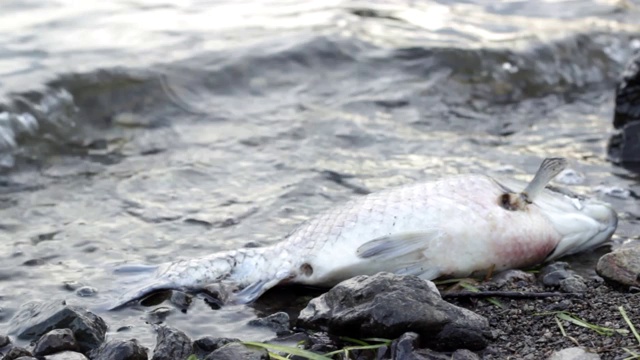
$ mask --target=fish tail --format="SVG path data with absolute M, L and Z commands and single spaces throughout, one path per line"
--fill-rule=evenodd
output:
M 273 256 L 266 256 L 269 247 L 221 252 L 205 257 L 174 262 L 157 266 L 124 266 L 116 269 L 116 273 L 125 274 L 127 278 L 119 283 L 121 295 L 107 309 L 115 310 L 142 299 L 154 292 L 165 290 L 178 290 L 188 292 L 197 292 L 207 285 L 219 283 L 232 284 L 234 289 L 244 289 L 236 294 L 227 294 L 229 299 L 233 299 L 242 303 L 250 302 L 288 276 L 289 271 L 279 272 L 272 272 L 268 259 L 273 259 Z

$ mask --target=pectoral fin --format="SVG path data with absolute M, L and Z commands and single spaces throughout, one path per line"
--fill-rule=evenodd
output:
M 360 246 L 357 250 L 357 256 L 363 259 L 378 260 L 382 261 L 403 258 L 414 253 L 423 251 L 428 248 L 432 242 L 442 236 L 441 230 L 436 229 L 431 229 L 422 231 L 393 234 L 381 237 L 370 241 Z

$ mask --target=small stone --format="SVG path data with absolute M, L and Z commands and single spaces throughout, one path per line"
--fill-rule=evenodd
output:
M 459 349 L 454 352 L 451 356 L 451 360 L 480 360 L 480 357 L 476 354 L 466 349 Z
M 583 293 L 587 291 L 587 286 L 583 278 L 579 274 L 571 277 L 561 280 L 559 284 L 562 291 L 568 293 Z
M 251 320 L 248 324 L 254 326 L 267 327 L 275 330 L 278 335 L 289 333 L 291 332 L 289 328 L 290 324 L 290 320 L 289 315 L 285 312 L 278 312 L 263 318 L 255 319 Z
M 605 280 L 626 286 L 640 286 L 640 247 L 631 247 L 629 248 L 619 249 L 605 255 L 600 258 L 597 264 L 596 270 L 598 274 L 604 278 Z
M 581 348 L 577 347 L 572 347 L 574 348 L 569 348 L 554 352 L 547 360 L 599 360 L 602 358 L 597 354 L 588 352 Z
M 188 309 L 190 306 L 193 300 L 193 296 L 190 295 L 180 291 L 173 291 L 170 298 L 170 302 L 178 308 L 182 310 Z
M 148 360 L 147 349 L 139 344 L 136 339 L 126 340 L 127 341 L 119 340 L 112 340 L 102 344 L 100 347 L 91 352 L 90 357 L 93 360 Z
M 415 355 L 412 354 L 418 347 L 418 343 L 419 335 L 413 332 L 409 332 L 404 334 L 397 339 L 392 342 L 391 347 L 391 355 L 393 359 L 408 359 Z
M 6 353 L 2 360 L 13 360 L 17 359 L 21 357 L 32 357 L 32 353 L 26 349 L 24 348 L 18 347 L 14 347 L 7 353 Z
M 80 353 L 71 351 L 66 351 L 62 352 L 50 355 L 44 357 L 45 360 L 88 360 L 88 358 L 84 355 Z
M 235 342 L 223 346 L 210 354 L 204 360 L 235 360 L 239 359 L 248 360 L 268 360 L 269 356 L 266 349 L 250 348 L 240 343 L 235 343 Z
M 43 335 L 36 343 L 32 354 L 37 356 L 48 355 L 69 350 L 73 351 L 78 350 L 78 345 L 72 331 L 69 329 L 55 329 Z
M 180 360 L 185 359 L 192 353 L 192 343 L 190 338 L 183 332 L 165 325 L 161 325 L 156 328 L 157 334 L 157 339 L 152 360 Z
M 81 297 L 91 297 L 95 296 L 98 292 L 96 288 L 88 286 L 82 286 L 76 290 L 76 295 L 80 296 Z

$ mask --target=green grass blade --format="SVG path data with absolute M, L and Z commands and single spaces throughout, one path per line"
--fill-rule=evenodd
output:
M 295 347 L 274 344 L 255 342 L 245 342 L 247 341 L 241 343 L 249 346 L 253 346 L 257 347 L 264 348 L 271 351 L 276 351 L 299 356 L 305 358 L 309 360 L 331 360 L 330 358 L 313 352 Z
M 364 341 L 373 342 L 384 343 L 385 345 L 389 345 L 391 344 L 393 340 L 384 338 L 365 338 Z
M 327 353 L 324 354 L 324 356 L 332 356 L 340 353 L 347 352 L 355 350 L 362 350 L 377 349 L 387 345 L 385 344 L 374 344 L 376 345 L 356 346 L 349 346 L 345 347 L 342 349 L 337 350 Z
M 370 344 L 362 340 L 357 339 L 344 336 L 340 336 L 339 339 L 359 345 L 364 346 L 370 345 Z
M 634 336 L 640 345 L 640 336 L 632 322 L 630 320 L 623 306 L 619 306 L 619 312 L 620 312 L 623 318 L 631 330 Z

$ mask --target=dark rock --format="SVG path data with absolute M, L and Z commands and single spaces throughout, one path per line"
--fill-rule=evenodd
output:
M 16 333 L 19 338 L 27 340 L 35 340 L 44 334 L 52 330 L 68 328 L 72 331 L 79 346 L 81 352 L 85 353 L 99 346 L 104 340 L 107 327 L 102 318 L 78 306 L 66 305 L 61 301 L 55 301 L 46 303 L 31 303 L 25 304 L 13 318 L 10 324 L 10 333 Z
M 148 360 L 147 349 L 139 344 L 134 338 L 130 340 L 112 340 L 102 344 L 101 346 L 90 353 L 90 358 L 93 360 Z
M 399 337 L 407 331 L 418 333 L 428 346 L 438 350 L 455 350 L 461 348 L 478 350 L 487 346 L 488 322 L 485 318 L 465 309 L 453 305 L 441 299 L 434 284 L 414 276 L 400 276 L 388 273 L 380 273 L 373 276 L 358 276 L 340 283 L 328 292 L 310 301 L 307 307 L 299 314 L 298 325 L 304 328 L 318 329 L 334 334 L 359 338 L 374 337 L 392 338 Z
M 196 355 L 198 359 L 202 359 L 214 351 L 227 344 L 234 342 L 240 342 L 240 339 L 226 338 L 216 338 L 211 336 L 207 336 L 196 340 L 193 344 L 192 350 L 193 349 L 192 353 Z
M 391 353 L 392 359 L 405 359 L 409 360 L 414 359 L 421 359 L 421 357 L 413 353 L 419 347 L 418 342 L 419 335 L 415 333 L 409 332 L 404 334 L 397 339 L 392 342 L 391 347 Z
M 2 348 L 10 344 L 11 342 L 9 337 L 4 335 L 0 335 L 0 348 Z
M 33 354 L 37 356 L 53 354 L 59 352 L 70 350 L 75 351 L 79 349 L 78 345 L 72 331 L 69 329 L 54 329 L 44 335 L 36 342 Z
M 321 353 L 325 353 L 337 350 L 336 341 L 330 337 L 327 333 L 321 332 L 317 332 L 310 335 L 308 344 L 307 349 L 311 351 Z
M 632 122 L 640 121 L 640 54 L 637 54 L 628 64 L 622 75 L 622 78 L 616 89 L 615 107 L 615 111 L 613 123 L 614 127 L 618 129 Z
M 44 360 L 88 360 L 88 358 L 84 355 L 80 353 L 71 351 L 66 351 L 62 352 L 50 355 L 44 357 Z
M 570 269 L 569 264 L 565 262 L 554 262 L 542 268 L 539 275 L 539 278 L 542 284 L 546 286 L 558 288 L 564 292 L 573 293 L 582 293 L 587 290 L 587 286 L 583 278 Z
M 14 360 L 20 357 L 31 357 L 32 353 L 31 352 L 24 348 L 18 347 L 14 347 L 7 353 L 6 353 L 2 360 Z
M 254 326 L 267 327 L 273 329 L 278 335 L 287 334 L 291 333 L 290 328 L 290 320 L 289 315 L 285 312 L 278 312 L 263 318 L 255 319 L 251 320 L 248 324 Z
M 596 270 L 598 274 L 608 281 L 624 285 L 625 286 L 632 286 L 636 287 L 640 286 L 640 247 L 631 247 L 629 248 L 619 249 L 605 255 L 600 258 L 597 264 Z
M 640 162 L 640 54 L 637 54 L 628 65 L 623 74 L 622 80 L 616 88 L 615 109 L 613 124 L 616 129 L 620 129 L 618 133 L 613 135 L 609 142 L 607 151 L 609 159 L 617 163 Z
M 154 350 L 154 354 L 151 360 L 182 360 L 187 358 L 191 354 L 192 346 L 192 341 L 186 334 L 181 331 L 165 325 L 161 325 L 156 328 L 157 334 L 156 346 Z
M 204 360 L 235 360 L 239 359 L 248 360 L 268 360 L 269 356 L 266 349 L 248 347 L 240 343 L 235 342 L 223 346 L 210 354 Z

